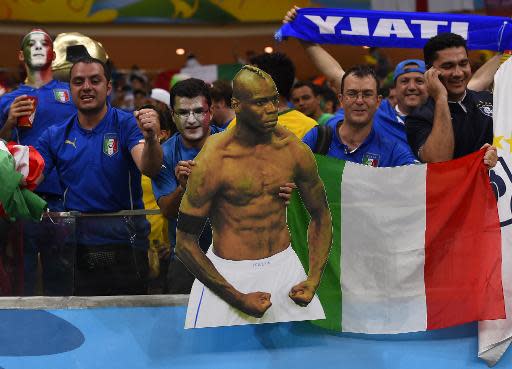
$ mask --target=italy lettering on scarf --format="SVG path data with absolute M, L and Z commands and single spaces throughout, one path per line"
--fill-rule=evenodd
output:
M 511 19 L 506 17 L 485 16 L 462 14 L 407 12 L 375 11 L 323 8 L 303 8 L 298 10 L 297 15 L 293 22 L 285 24 L 275 33 L 277 41 L 287 37 L 293 37 L 316 43 L 329 44 L 342 44 L 360 46 L 403 48 L 422 48 L 428 39 L 440 33 L 449 32 L 458 34 L 467 40 L 467 49 L 489 50 L 502 51 L 512 49 L 512 34 Z

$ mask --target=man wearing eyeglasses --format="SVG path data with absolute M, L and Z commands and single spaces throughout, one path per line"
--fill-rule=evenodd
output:
M 327 123 L 328 136 L 330 140 L 324 154 L 340 159 L 376 167 L 390 167 L 411 164 L 415 162 L 414 155 L 408 146 L 398 140 L 391 140 L 381 135 L 373 126 L 373 117 L 381 101 L 381 96 L 378 95 L 378 80 L 372 68 L 365 66 L 355 66 L 347 71 L 342 78 L 341 87 L 340 101 L 345 113 L 344 120 L 338 122 L 334 121 Z M 317 144 L 319 136 L 319 128 L 315 127 L 307 133 L 303 140 L 313 151 L 318 152 Z
M 238 123 L 235 128 L 210 137 L 197 157 L 180 206 L 178 216 L 176 254 L 196 277 L 190 296 L 185 328 L 193 328 L 321 319 L 325 316 L 316 293 L 328 255 L 332 237 L 331 220 L 323 185 L 319 177 L 313 156 L 294 134 L 277 124 L 279 96 L 271 76 L 254 66 L 244 66 L 234 79 L 232 104 Z M 290 244 L 290 237 L 286 222 L 286 205 L 279 198 L 283 183 L 296 183 L 302 199 L 312 218 L 308 229 L 309 243 L 309 272 L 307 276 Z M 198 238 L 209 217 L 213 231 L 213 243 L 206 255 L 199 249 Z
M 202 148 L 207 138 L 211 135 L 223 131 L 219 127 L 210 124 L 212 118 L 211 109 L 212 102 L 209 87 L 203 80 L 192 78 L 177 82 L 170 91 L 170 103 L 173 120 L 179 132 L 173 136 L 162 145 L 164 155 L 163 160 L 163 167 L 157 177 L 152 180 L 153 190 L 157 203 L 163 214 L 169 221 L 169 239 L 173 250 L 176 243 L 176 221 L 179 207 L 187 186 L 187 180 L 195 165 L 194 159 Z M 173 254 L 169 269 L 168 280 L 169 288 L 167 292 L 175 294 L 186 294 L 190 291 L 194 278 L 179 260 L 175 259 Z M 205 253 L 211 244 L 211 229 L 208 224 L 200 236 L 199 245 Z

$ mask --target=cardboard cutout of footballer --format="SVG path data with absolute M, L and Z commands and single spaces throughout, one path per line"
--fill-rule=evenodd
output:
M 272 79 L 268 74 L 253 66 L 244 66 L 234 79 L 232 105 L 238 121 L 236 128 L 209 137 L 196 159 L 196 164 L 188 180 L 187 188 L 182 200 L 178 216 L 176 254 L 196 277 L 190 296 L 185 327 L 195 328 L 324 319 L 325 313 L 316 294 L 332 241 L 331 218 L 322 181 L 319 177 L 314 157 L 309 149 L 289 131 L 277 125 L 278 104 L 278 92 Z M 286 221 L 286 203 L 279 197 L 280 185 L 294 182 L 311 217 L 308 232 L 309 254 L 309 270 L 307 276 L 290 243 L 290 236 Z M 213 231 L 213 243 L 206 255 L 199 249 L 198 240 L 208 217 Z

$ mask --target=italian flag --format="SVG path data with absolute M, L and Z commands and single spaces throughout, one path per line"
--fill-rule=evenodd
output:
M 316 156 L 320 176 L 324 182 L 333 221 L 333 244 L 321 284 L 317 292 L 326 313 L 326 320 L 314 322 L 322 327 L 339 331 L 382 334 L 422 331 L 447 327 L 473 321 L 504 318 L 505 312 L 501 273 L 501 247 L 500 226 L 495 198 L 490 185 L 488 173 L 483 163 L 483 150 L 466 157 L 443 163 L 387 168 L 374 168 L 321 156 Z M 288 209 L 288 223 L 292 237 L 292 244 L 304 266 L 308 271 L 307 228 L 309 217 L 298 196 L 294 195 Z
M 220 64 L 202 65 L 198 65 L 190 67 L 182 68 L 180 71 L 180 73 L 191 77 L 200 79 L 208 83 L 211 83 L 217 80 L 222 80 L 231 81 L 243 65 L 235 63 L 236 64 Z
M 47 205 L 45 201 L 31 191 L 36 187 L 36 184 L 41 176 L 44 168 L 44 161 L 40 154 L 31 146 L 26 146 L 10 143 L 6 145 L 0 139 L 0 217 L 6 216 L 12 220 L 21 219 L 25 219 L 40 220 Z

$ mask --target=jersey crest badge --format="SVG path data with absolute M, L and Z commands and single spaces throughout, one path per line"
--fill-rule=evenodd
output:
M 365 165 L 374 167 L 378 167 L 380 156 L 381 155 L 369 153 L 365 153 L 362 160 L 362 164 Z
M 53 92 L 55 100 L 60 102 L 62 103 L 66 103 L 70 101 L 70 95 L 68 90 L 64 89 L 54 89 Z
M 482 113 L 487 116 L 492 117 L 493 115 L 493 106 L 492 102 L 488 102 L 480 101 L 477 104 L 477 106 Z
M 111 157 L 117 153 L 118 151 L 118 141 L 117 134 L 115 133 L 108 133 L 104 135 L 103 144 L 103 153 L 108 156 Z

